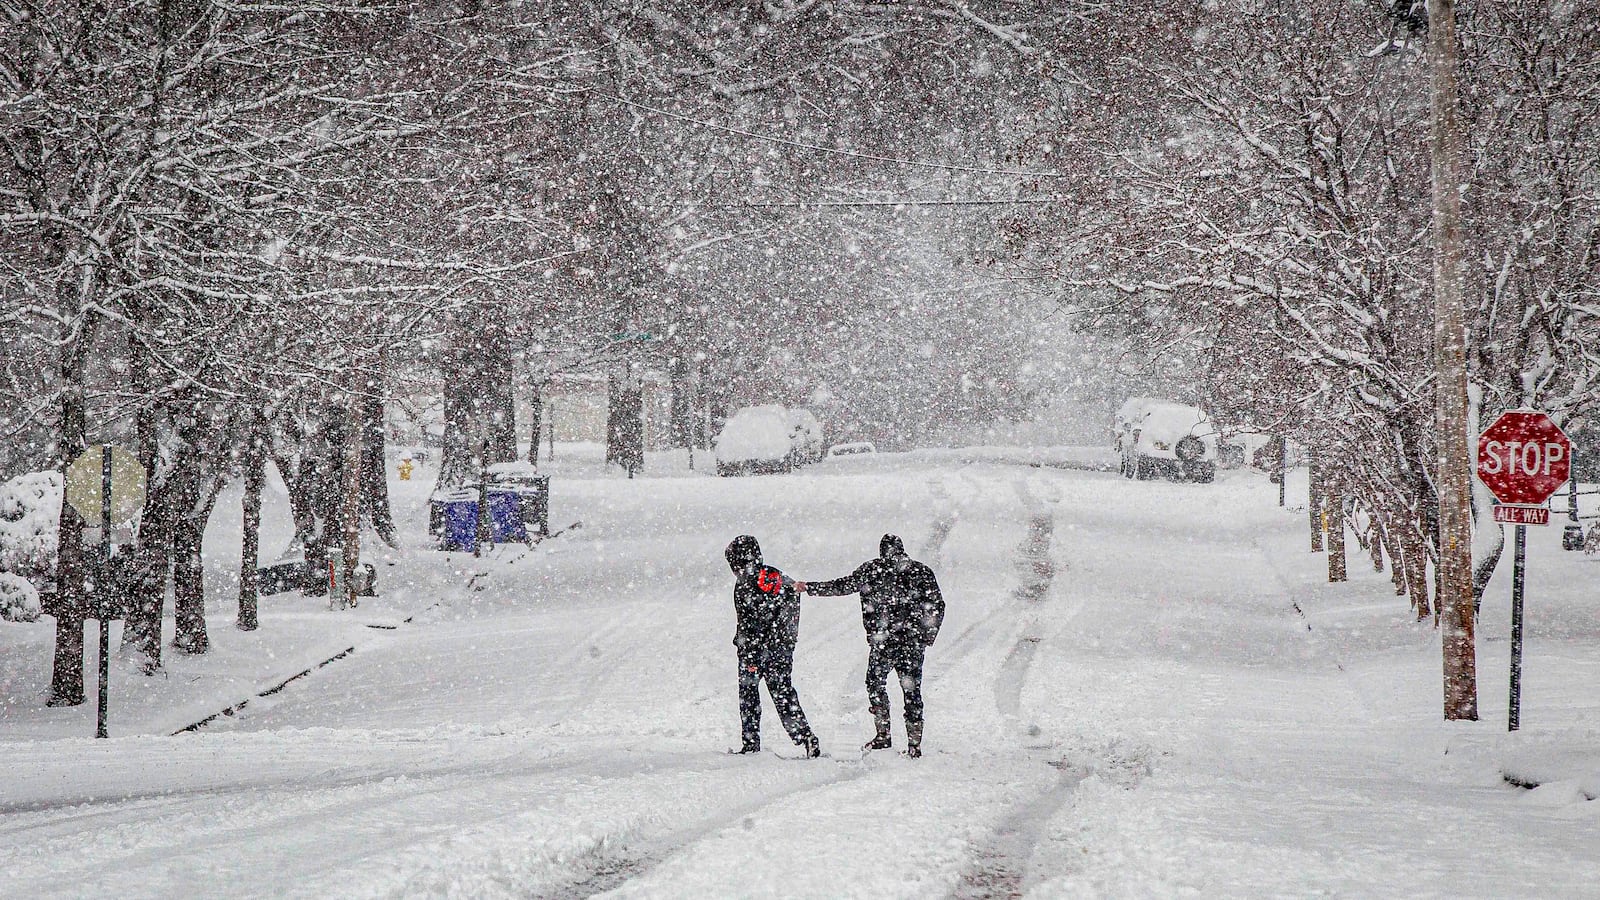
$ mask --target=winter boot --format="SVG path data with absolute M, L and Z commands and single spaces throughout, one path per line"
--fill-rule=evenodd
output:
M 740 754 L 751 754 L 760 752 L 761 748 L 759 739 L 752 740 L 750 739 L 745 739 L 741 748 L 738 752 Z
M 818 758 L 821 752 L 819 739 L 818 739 L 814 733 L 806 735 L 801 744 L 804 750 L 805 758 L 811 759 Z
M 920 746 L 922 738 L 923 725 L 920 721 L 915 723 L 907 723 L 907 734 L 908 742 L 906 755 L 911 758 L 918 758 L 922 755 Z
M 863 751 L 887 749 L 892 746 L 891 733 L 891 721 L 888 714 L 874 714 L 876 732 L 875 737 L 863 745 Z

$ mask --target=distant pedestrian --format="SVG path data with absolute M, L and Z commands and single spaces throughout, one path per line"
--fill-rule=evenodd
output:
M 902 687 L 907 738 L 907 756 L 920 757 L 924 720 L 924 709 L 921 688 L 924 653 L 937 637 L 945 612 L 945 603 L 931 568 L 908 557 L 900 537 L 888 533 L 880 540 L 880 555 L 857 568 L 851 575 L 830 581 L 797 583 L 800 591 L 820 596 L 860 595 L 862 617 L 869 644 L 866 686 L 877 734 L 863 746 L 867 751 L 892 747 L 890 708 L 886 684 L 889 671 L 894 670 Z
M 753 536 L 741 535 L 730 543 L 724 553 L 735 577 L 734 598 L 737 625 L 734 639 L 739 667 L 738 680 L 742 743 L 739 753 L 756 753 L 761 749 L 760 726 L 761 711 L 759 685 L 764 679 L 770 697 L 784 727 L 793 741 L 804 749 L 807 758 L 820 756 L 819 740 L 810 729 L 792 681 L 793 656 L 798 637 L 800 601 L 795 582 L 780 571 L 764 564 L 759 544 Z

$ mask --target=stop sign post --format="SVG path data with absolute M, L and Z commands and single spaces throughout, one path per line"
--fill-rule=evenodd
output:
M 1548 509 L 1544 507 L 1552 494 L 1570 477 L 1571 443 L 1563 431 L 1544 413 L 1531 410 L 1515 410 L 1504 413 L 1479 436 L 1476 472 L 1479 479 L 1499 501 L 1494 512 L 1495 521 L 1515 524 L 1514 563 L 1512 597 L 1512 638 L 1508 721 L 1508 731 L 1520 728 L 1520 697 L 1526 524 L 1548 525 Z
M 99 620 L 99 688 L 96 738 L 107 738 L 109 666 L 109 629 L 111 619 L 123 617 L 112 601 L 110 580 L 112 533 L 112 523 L 132 519 L 144 505 L 146 497 L 146 474 L 137 458 L 122 448 L 103 443 L 90 447 L 67 467 L 64 482 L 64 499 L 87 524 L 98 524 L 100 560 L 99 583 L 95 585 L 97 594 L 90 606 L 91 616 Z

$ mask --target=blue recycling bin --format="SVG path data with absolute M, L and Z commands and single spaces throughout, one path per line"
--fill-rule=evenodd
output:
M 491 543 L 527 542 L 527 531 L 521 515 L 520 499 L 515 492 L 490 489 L 488 493 L 489 530 Z M 442 503 L 444 516 L 443 549 L 477 551 L 478 501 L 474 499 L 449 499 Z
M 454 499 L 443 502 L 444 522 L 444 531 L 442 545 L 444 549 L 458 549 L 471 551 L 476 549 L 477 541 L 476 535 L 477 531 L 478 505 L 476 499 Z
M 490 488 L 487 492 L 490 524 L 491 540 L 496 543 L 517 542 L 527 542 L 526 526 L 523 520 L 519 495 L 513 491 Z

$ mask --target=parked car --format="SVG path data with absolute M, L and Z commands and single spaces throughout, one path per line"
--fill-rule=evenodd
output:
M 787 410 L 788 421 L 790 425 L 791 461 L 795 466 L 813 463 L 822 459 L 824 455 L 824 446 L 822 425 L 815 415 L 805 408 Z
M 874 443 L 865 441 L 836 444 L 829 448 L 827 456 L 831 458 L 865 454 L 876 454 Z
M 1145 480 L 1159 476 L 1202 483 L 1214 481 L 1216 472 L 1218 437 L 1208 417 L 1198 408 L 1172 402 L 1147 398 L 1131 398 L 1119 408 L 1114 422 L 1115 447 L 1119 454 L 1121 472 L 1125 477 Z
M 793 467 L 792 457 L 791 426 L 786 410 L 777 404 L 742 408 L 729 417 L 713 442 L 713 450 L 719 476 L 789 472 Z

